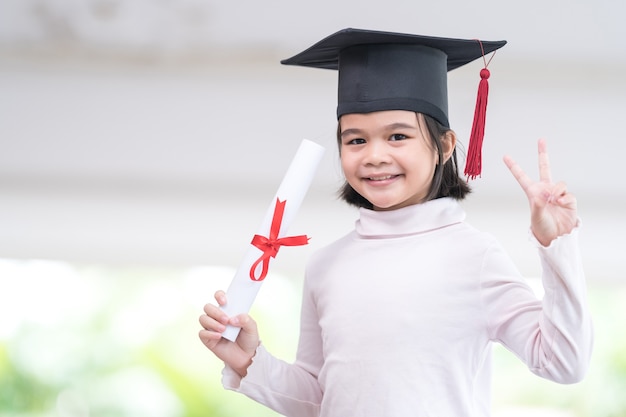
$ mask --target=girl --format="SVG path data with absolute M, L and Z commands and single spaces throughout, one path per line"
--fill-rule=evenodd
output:
M 531 230 L 543 267 L 544 299 L 538 301 L 499 244 L 491 237 L 464 223 L 465 215 L 459 203 L 469 192 L 469 186 L 458 174 L 456 150 L 457 136 L 448 126 L 446 72 L 503 46 L 505 42 L 482 42 L 348 29 L 337 33 L 283 63 L 339 70 L 338 141 L 341 163 L 346 181 L 340 196 L 347 202 L 360 208 L 355 230 L 315 254 L 307 267 L 302 304 L 300 337 L 296 361 L 290 365 L 270 355 L 260 342 L 256 324 L 247 313 L 229 318 L 218 306 L 207 304 L 201 317 L 200 339 L 225 365 L 222 382 L 227 389 L 237 390 L 285 415 L 297 417 L 316 416 L 489 416 L 491 343 L 500 342 L 525 362 L 533 373 L 560 383 L 574 383 L 584 378 L 591 352 L 592 328 L 585 298 L 585 283 L 577 243 L 578 225 L 576 201 L 563 184 L 552 181 L 545 141 L 538 141 L 539 182 L 531 180 L 509 156 L 504 161 L 530 200 Z M 242 328 L 235 344 L 220 337 L 228 324 Z M 217 305 L 226 305 L 225 292 L 216 292 Z

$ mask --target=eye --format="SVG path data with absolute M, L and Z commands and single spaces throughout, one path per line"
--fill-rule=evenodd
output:
M 397 133 L 390 136 L 389 140 L 392 141 L 400 141 L 406 139 L 407 139 L 407 137 L 406 135 Z
M 355 139 L 351 139 L 345 142 L 346 145 L 357 145 L 366 143 L 365 139 L 361 138 L 353 138 Z

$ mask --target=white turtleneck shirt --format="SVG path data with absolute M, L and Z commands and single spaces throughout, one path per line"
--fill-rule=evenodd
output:
M 361 209 L 355 230 L 316 253 L 307 266 L 304 286 L 299 344 L 295 363 L 291 364 L 275 358 L 260 345 L 245 377 L 241 378 L 227 366 L 222 374 L 225 388 L 238 391 L 289 417 L 393 417 L 460 416 L 485 417 L 490 415 L 491 345 L 495 342 L 502 344 L 522 360 L 534 374 L 561 383 L 578 382 L 584 374 L 590 358 L 593 336 L 591 320 L 586 304 L 585 280 L 577 242 L 578 228 L 544 247 L 535 241 L 542 264 L 543 300 L 538 299 L 495 239 L 464 223 L 465 213 L 455 199 L 443 198 L 391 211 L 376 211 Z

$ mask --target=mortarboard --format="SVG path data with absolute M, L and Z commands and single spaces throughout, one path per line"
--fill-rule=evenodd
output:
M 419 112 L 431 116 L 444 126 L 449 127 L 447 85 L 447 72 L 484 56 L 504 46 L 507 41 L 483 41 L 475 39 L 456 39 L 348 28 L 339 31 L 323 39 L 297 55 L 281 61 L 281 64 L 339 70 L 337 118 L 350 113 L 364 113 L 387 110 L 406 110 Z M 476 159 L 472 154 L 478 152 L 477 159 L 467 175 L 474 177 L 480 174 L 480 151 L 484 129 L 484 120 L 488 88 L 487 79 L 490 75 L 486 67 L 481 72 L 481 81 L 472 136 L 468 157 Z

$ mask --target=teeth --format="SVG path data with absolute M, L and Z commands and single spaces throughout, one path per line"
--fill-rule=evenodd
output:
M 386 180 L 391 178 L 394 176 L 390 175 L 386 175 L 388 176 L 380 177 L 369 177 L 370 180 L 378 181 L 382 180 Z

